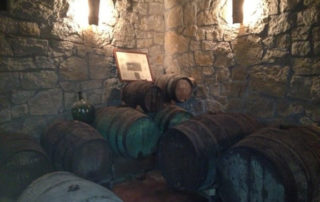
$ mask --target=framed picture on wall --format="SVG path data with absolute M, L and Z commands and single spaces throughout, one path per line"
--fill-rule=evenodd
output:
M 114 54 L 116 61 L 117 68 L 118 68 L 121 81 L 129 81 L 142 80 L 153 81 L 149 65 L 148 58 L 146 53 L 131 51 L 114 49 Z

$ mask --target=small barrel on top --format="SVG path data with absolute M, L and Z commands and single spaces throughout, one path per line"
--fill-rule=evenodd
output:
M 161 77 L 156 78 L 155 84 L 160 88 L 163 90 L 166 102 L 173 100 L 177 102 L 184 102 L 191 98 L 193 89 L 194 87 L 194 83 L 191 78 L 183 75 L 175 74 L 167 74 L 163 75 L 159 76 Z

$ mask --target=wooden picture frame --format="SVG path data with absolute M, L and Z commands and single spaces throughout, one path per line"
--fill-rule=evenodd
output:
M 122 81 L 131 81 L 140 80 L 153 81 L 152 75 L 150 70 L 148 58 L 146 53 L 124 50 L 114 49 L 114 55 L 119 73 L 120 79 Z

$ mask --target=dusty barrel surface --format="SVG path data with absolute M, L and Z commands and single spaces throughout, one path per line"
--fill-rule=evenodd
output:
M 44 174 L 52 171 L 52 167 L 50 162 L 47 156 L 44 151 L 39 144 L 32 138 L 26 135 L 22 134 L 14 134 L 2 132 L 0 134 L 0 196 L 3 197 L 5 196 L 10 198 L 14 198 L 18 196 L 27 186 L 31 182 Z
M 98 110 L 96 114 L 94 125 L 96 128 L 104 137 L 108 142 L 114 152 L 123 156 L 135 158 L 144 157 L 148 156 L 155 152 L 156 147 L 159 139 L 160 133 L 158 128 L 156 124 L 146 115 L 136 110 L 129 107 L 106 107 Z
M 193 83 L 190 78 L 182 75 L 172 74 L 166 74 L 161 76 L 156 79 L 155 84 L 160 88 L 161 88 L 164 93 L 165 99 L 168 103 L 168 101 L 173 100 L 177 102 L 184 102 L 190 98 L 192 94 L 193 88 Z
M 24 191 L 19 198 L 17 202 L 64 202 L 62 201 L 71 202 L 78 202 L 82 201 L 91 202 L 122 202 L 122 200 L 116 196 L 113 192 L 99 185 L 87 180 L 81 178 L 73 174 L 68 172 L 64 172 L 60 171 L 47 174 L 39 178 L 31 183 Z
M 320 178 L 320 132 L 310 127 L 291 127 L 283 129 L 275 128 L 264 128 L 245 138 L 232 147 L 228 152 L 224 154 L 219 165 L 219 171 L 221 174 L 221 185 L 219 189 L 219 194 L 223 201 L 229 202 L 237 201 L 241 202 L 254 201 L 275 202 L 273 201 L 284 202 L 310 202 L 319 194 Z
M 221 153 L 246 135 L 248 135 L 262 126 L 257 121 L 243 114 L 227 113 L 219 113 L 215 114 L 210 113 L 198 116 L 186 121 L 167 130 L 160 140 L 158 154 L 159 167 L 163 174 L 169 185 L 178 189 L 187 190 L 200 190 L 209 188 L 216 180 L 216 171 L 217 161 Z
M 62 121 L 51 125 L 43 135 L 41 139 L 41 143 L 46 150 L 52 162 L 57 170 L 64 170 L 73 172 L 80 176 L 91 180 L 97 182 L 103 181 L 109 178 L 111 171 L 112 163 L 111 150 L 108 145 L 108 144 L 97 130 L 85 123 L 78 121 Z
M 163 96 L 162 90 L 151 82 L 147 81 L 135 81 L 128 83 L 122 90 L 122 100 L 129 106 L 134 108 L 139 105 L 146 112 L 156 112 L 160 110 L 163 106 L 164 97 Z
M 162 133 L 167 130 L 167 129 L 176 125 L 182 122 L 190 119 L 193 115 L 182 108 L 175 105 L 169 105 L 167 106 L 166 106 L 160 111 L 155 114 L 154 119 L 154 120 L 158 126 L 161 132 Z

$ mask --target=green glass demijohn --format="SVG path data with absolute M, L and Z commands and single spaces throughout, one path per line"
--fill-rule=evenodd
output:
M 94 106 L 89 103 L 85 100 L 83 99 L 82 94 L 81 92 L 78 92 L 78 98 L 79 100 L 72 105 L 72 109 L 71 110 L 73 119 L 76 120 L 84 122 L 89 124 L 93 123 L 95 115 L 95 110 Z

